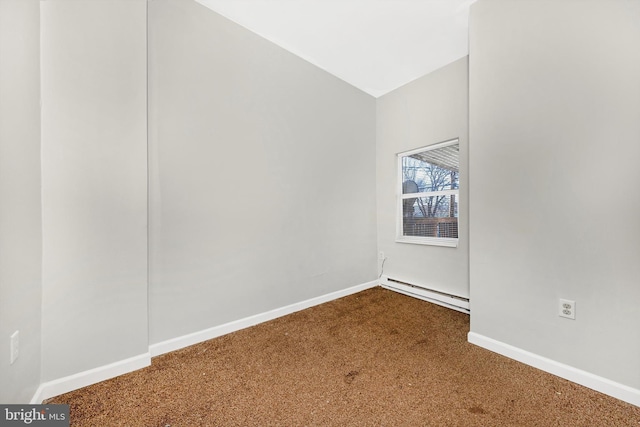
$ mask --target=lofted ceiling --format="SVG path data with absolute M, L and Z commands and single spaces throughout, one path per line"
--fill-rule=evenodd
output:
M 375 97 L 386 93 L 468 54 L 468 26 L 469 6 L 476 0 L 195 0 L 207 7 Z

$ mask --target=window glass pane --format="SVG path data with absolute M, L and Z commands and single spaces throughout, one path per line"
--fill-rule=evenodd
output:
M 422 152 L 402 157 L 402 176 L 403 180 L 402 189 L 403 194 L 407 194 L 419 192 L 426 192 L 459 189 L 458 155 L 459 151 L 459 144 L 452 145 Z
M 436 196 L 407 199 L 403 200 L 403 236 L 439 237 L 454 238 L 458 238 L 458 195 L 445 195 L 441 196 Z
M 458 217 L 458 194 L 454 195 L 445 195 L 403 199 L 403 217 L 408 218 L 428 218 L 433 217 L 437 218 Z

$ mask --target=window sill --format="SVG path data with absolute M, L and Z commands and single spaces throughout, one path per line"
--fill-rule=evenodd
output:
M 403 243 L 425 245 L 433 246 L 450 247 L 458 247 L 458 238 L 441 238 L 423 237 L 403 236 L 401 237 L 397 237 L 395 241 L 399 243 Z

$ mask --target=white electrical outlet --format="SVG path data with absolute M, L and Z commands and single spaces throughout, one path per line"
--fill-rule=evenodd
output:
M 10 364 L 13 364 L 18 357 L 19 353 L 19 331 L 15 331 L 10 337 Z
M 559 316 L 575 320 L 575 312 L 576 310 L 575 301 L 563 299 L 559 299 Z
M 380 260 L 384 260 L 385 259 L 385 255 L 383 251 L 380 251 L 378 255 L 378 259 Z

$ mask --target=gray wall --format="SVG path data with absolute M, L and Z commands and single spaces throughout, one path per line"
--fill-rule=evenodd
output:
M 42 188 L 43 232 L 42 381 L 48 381 L 145 353 L 148 349 L 147 332 L 147 263 L 146 90 L 146 0 L 52 0 L 42 2 Z
M 481 0 L 471 8 L 470 51 L 470 207 L 471 244 L 470 249 L 471 331 L 632 387 L 640 389 L 640 307 L 640 262 L 640 194 L 636 186 L 640 183 L 640 23 L 640 2 L 619 0 L 595 1 L 503 1 Z M 576 321 L 558 317 L 558 298 L 576 300 Z
M 40 59 L 39 0 L 0 0 L 0 116 L 0 397 L 0 403 L 28 402 L 38 386 L 40 378 L 41 326 L 41 247 L 42 243 L 40 185 Z M 20 355 L 13 365 L 9 364 L 9 336 L 16 330 L 20 331 Z
M 375 99 L 196 3 L 189 1 L 156 0 L 149 3 L 150 167 L 150 343 L 159 342 L 376 279 L 375 148 Z
M 464 57 L 377 99 L 377 178 L 378 250 L 385 252 L 384 275 L 464 297 L 469 296 L 468 265 L 468 178 L 467 174 L 468 126 L 468 58 Z M 460 179 L 459 240 L 457 248 L 420 245 L 395 242 L 396 226 L 397 153 L 448 140 L 459 137 L 460 145 Z

